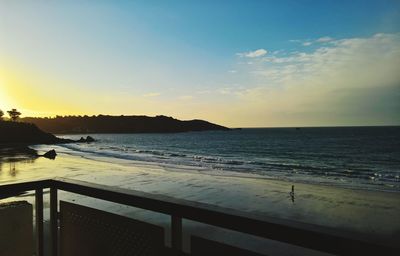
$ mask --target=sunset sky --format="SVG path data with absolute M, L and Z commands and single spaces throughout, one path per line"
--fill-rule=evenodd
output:
M 221 1 L 14 1 L 0 0 L 0 108 L 4 111 L 16 106 L 26 116 L 47 116 L 76 114 L 151 115 L 163 114 L 181 119 L 202 119 L 233 127 L 376 125 L 400 125 L 400 1 L 356 1 Z

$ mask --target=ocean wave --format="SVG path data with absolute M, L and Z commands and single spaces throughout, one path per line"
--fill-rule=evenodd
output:
M 339 128 L 322 129 L 303 129 L 301 134 L 290 130 L 280 129 L 247 129 L 234 133 L 211 133 L 175 134 L 103 134 L 96 135 L 97 142 L 90 144 L 64 144 L 60 150 L 66 153 L 103 161 L 150 165 L 168 166 L 168 170 L 178 169 L 182 171 L 192 169 L 204 172 L 224 175 L 253 176 L 282 179 L 308 181 L 319 183 L 329 183 L 350 186 L 358 185 L 366 187 L 394 186 L 394 190 L 400 190 L 400 157 L 399 144 L 388 131 L 377 129 L 368 130 L 369 136 L 359 137 L 356 144 L 354 138 L 360 128 L 343 129 Z

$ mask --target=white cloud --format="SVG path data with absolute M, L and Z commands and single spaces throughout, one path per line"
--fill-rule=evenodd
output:
M 229 70 L 228 73 L 237 73 L 237 70 Z
M 251 116 L 242 115 L 249 121 L 256 123 L 261 115 L 266 120 L 274 120 L 269 125 L 294 125 L 298 124 L 319 125 L 339 124 L 348 125 L 358 124 L 363 125 L 383 123 L 387 124 L 400 123 L 400 117 L 395 113 L 400 105 L 400 73 L 397 69 L 400 65 L 400 34 L 378 34 L 365 38 L 350 38 L 337 40 L 330 38 L 320 38 L 318 42 L 329 42 L 329 44 L 323 44 L 311 52 L 294 52 L 286 54 L 262 57 L 262 62 L 258 62 L 246 69 L 249 75 L 247 88 L 238 93 L 250 112 L 254 113 L 254 120 L 250 120 Z
M 201 90 L 196 92 L 198 94 L 209 94 L 213 93 L 213 90 Z
M 279 54 L 285 52 L 282 50 L 276 50 L 271 53 L 274 55 Z
M 315 40 L 314 39 L 310 39 L 298 40 L 300 39 L 293 40 L 289 40 L 289 42 L 296 43 L 298 43 L 304 46 L 309 46 L 316 43 L 326 43 L 334 41 L 335 40 L 331 37 L 325 36 L 326 37 L 321 37 Z
M 216 91 L 220 94 L 224 94 L 225 95 L 234 93 L 233 92 L 233 88 L 231 87 L 226 87 L 222 88 Z
M 323 43 L 329 42 L 335 40 L 333 38 L 326 36 L 324 37 L 322 37 L 316 40 L 316 42 Z
M 183 96 L 179 96 L 178 99 L 183 100 L 192 100 L 194 97 L 190 95 L 181 95 Z
M 337 40 L 331 41 L 333 45 L 320 47 L 310 53 L 304 52 L 295 52 L 282 57 L 274 56 L 264 58 L 264 63 L 259 74 L 266 72 L 269 74 L 272 72 L 276 74 L 275 78 L 279 81 L 286 78 L 283 74 L 287 74 L 289 70 L 293 73 L 298 73 L 297 79 L 303 80 L 310 77 L 320 77 L 324 74 L 335 74 L 339 72 L 343 72 L 347 73 L 358 72 L 364 77 L 370 76 L 381 77 L 378 72 L 363 72 L 376 66 L 381 70 L 388 72 L 394 72 L 395 66 L 389 64 L 399 63 L 400 60 L 396 62 L 395 56 L 399 56 L 400 42 L 400 34 L 378 34 L 368 38 L 354 38 Z M 393 76 L 393 73 L 392 74 L 383 81 Z M 347 79 L 351 77 L 351 76 L 345 78 Z
M 237 53 L 237 55 L 241 57 L 254 58 L 260 57 L 265 55 L 269 52 L 267 50 L 263 49 L 258 49 L 254 51 L 245 52 L 241 53 Z
M 156 97 L 161 95 L 161 93 L 157 92 L 153 92 L 145 94 L 142 96 L 147 97 Z

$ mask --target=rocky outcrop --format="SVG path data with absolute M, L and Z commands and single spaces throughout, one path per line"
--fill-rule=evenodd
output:
M 15 144 L 25 145 L 40 144 L 51 144 L 68 143 L 75 142 L 72 140 L 59 138 L 49 133 L 43 131 L 39 129 L 36 125 L 28 123 L 17 122 L 5 121 L 0 121 L 0 145 Z
M 47 152 L 44 154 L 43 153 L 43 157 L 50 159 L 54 159 L 53 160 L 56 158 L 57 154 L 55 150 L 54 149 Z
M 7 160 L 11 161 L 18 157 L 22 159 L 36 157 L 38 156 L 37 151 L 26 146 L 20 145 L 3 144 L 3 146 L 0 145 L 0 162 Z
M 90 137 L 92 136 L 87 136 L 86 139 L 83 137 L 82 137 L 78 140 L 75 142 L 84 143 L 88 143 L 96 141 L 93 139 L 95 138 Z
M 96 141 L 91 136 L 87 136 L 86 139 L 82 137 L 81 139 L 76 141 L 74 140 L 59 138 L 49 133 L 44 132 L 35 125 L 33 124 L 16 122 L 6 121 L 0 121 L 0 161 L 10 161 L 8 162 L 18 161 L 22 159 L 35 159 L 41 156 L 50 159 L 55 159 L 57 155 L 56 151 L 54 149 L 49 151 L 42 155 L 38 155 L 36 150 L 29 148 L 29 145 L 40 144 L 55 144 L 70 143 L 83 142 L 87 143 Z

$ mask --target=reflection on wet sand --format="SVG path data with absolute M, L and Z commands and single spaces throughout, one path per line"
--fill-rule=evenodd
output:
M 21 163 L 24 164 L 32 164 L 34 163 L 36 159 L 27 159 L 21 160 L 23 159 L 19 159 L 11 161 L 6 161 L 0 162 L 0 176 L 2 176 L 3 172 L 3 166 L 8 166 L 8 175 L 11 177 L 16 177 L 18 174 L 20 170 L 19 171 L 19 166 Z M 7 169 L 7 167 L 4 168 L 5 169 Z
M 16 177 L 19 172 L 19 168 L 18 168 L 20 164 L 33 164 L 38 157 L 38 155 L 35 150 L 25 147 L 15 147 L 11 148 L 0 148 L 0 177 L 4 175 L 6 169 L 8 169 L 7 175 L 10 177 Z
M 10 176 L 15 177 L 17 174 L 16 166 L 15 162 L 10 162 L 9 165 L 10 165 L 10 169 L 9 172 Z
M 50 150 L 43 154 L 38 154 L 37 151 L 26 146 L 5 146 L 0 144 L 0 178 L 3 173 L 3 165 L 8 165 L 8 170 L 9 177 L 16 177 L 19 171 L 18 168 L 20 165 L 31 164 L 35 162 L 39 157 L 42 157 L 53 160 L 56 158 L 57 154 L 54 150 Z

